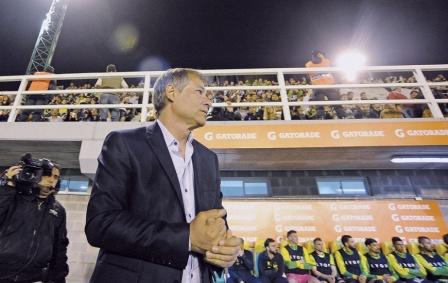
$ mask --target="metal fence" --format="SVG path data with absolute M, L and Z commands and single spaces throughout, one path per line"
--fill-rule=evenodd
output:
M 272 106 L 281 107 L 283 112 L 284 120 L 291 120 L 290 108 L 295 106 L 332 105 L 387 104 L 425 104 L 430 110 L 434 119 L 446 119 L 443 114 L 439 105 L 448 103 L 448 98 L 438 99 L 434 96 L 432 89 L 439 87 L 448 87 L 448 82 L 430 82 L 425 76 L 425 72 L 444 72 L 448 70 L 448 65 L 412 65 L 408 66 L 372 66 L 360 68 L 358 72 L 379 73 L 393 73 L 406 72 L 412 74 L 416 82 L 408 83 L 346 83 L 330 85 L 313 85 L 309 84 L 287 85 L 284 77 L 298 75 L 306 76 L 312 73 L 326 73 L 343 74 L 344 70 L 337 68 L 291 68 L 208 70 L 201 70 L 203 75 L 211 80 L 216 77 L 261 76 L 271 76 L 276 78 L 278 84 L 268 86 L 264 85 L 210 86 L 205 88 L 210 91 L 253 90 L 271 90 L 280 92 L 280 102 L 243 102 L 227 104 L 228 103 L 212 103 L 213 107 L 254 107 Z M 145 123 L 149 107 L 153 106 L 150 100 L 150 95 L 153 91 L 153 83 L 155 79 L 163 73 L 162 71 L 152 71 L 148 72 L 85 73 L 70 74 L 7 76 L 0 77 L 0 83 L 20 82 L 18 89 L 13 91 L 0 91 L 0 95 L 15 96 L 12 105 L 6 106 L 0 106 L 0 110 L 10 110 L 8 122 L 15 122 L 18 110 L 47 109 L 68 109 L 137 108 L 141 110 L 140 121 Z M 319 101 L 289 101 L 287 91 L 296 89 L 307 90 L 332 89 L 388 88 L 392 87 L 413 88 L 418 88 L 423 95 L 423 99 L 390 100 L 386 99 Z M 138 104 L 90 104 L 68 105 L 64 104 L 56 105 L 25 105 L 23 102 L 27 95 L 36 95 L 53 94 L 51 95 L 90 93 L 98 94 L 105 93 L 121 93 L 130 91 L 142 94 L 142 102 Z M 128 89 L 73 89 L 38 91 L 28 91 L 27 87 L 30 81 L 37 80 L 94 80 L 105 77 L 121 77 L 127 79 L 136 79 L 141 81 L 143 87 Z

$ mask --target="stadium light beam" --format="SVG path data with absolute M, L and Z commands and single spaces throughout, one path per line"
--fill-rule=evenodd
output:
M 365 55 L 358 51 L 352 50 L 350 51 L 346 51 L 342 53 L 337 57 L 336 62 L 336 66 L 342 69 L 346 76 L 347 80 L 352 81 L 356 80 L 360 68 L 364 66 L 365 66 L 367 60 Z

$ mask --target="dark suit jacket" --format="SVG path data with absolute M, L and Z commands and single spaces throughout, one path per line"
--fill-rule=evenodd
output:
M 155 282 L 168 283 L 181 282 L 182 272 L 187 263 L 189 254 L 189 225 L 186 221 L 180 187 L 174 167 L 160 128 L 155 122 L 153 125 L 136 129 L 112 132 L 106 137 L 98 162 L 98 167 L 87 211 L 87 217 L 85 230 L 88 242 L 100 250 L 96 266 L 90 282 L 95 283 L 112 283 Z M 192 157 L 194 174 L 196 213 L 211 209 L 222 208 L 222 195 L 220 191 L 220 178 L 217 158 L 215 154 L 197 141 L 193 141 L 194 152 Z M 202 278 L 203 283 L 210 282 L 212 266 L 204 263 L 203 257 L 199 256 Z

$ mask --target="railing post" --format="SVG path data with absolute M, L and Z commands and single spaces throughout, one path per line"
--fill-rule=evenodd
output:
M 420 68 L 416 68 L 413 72 L 415 77 L 416 77 L 417 82 L 423 86 L 420 87 L 424 98 L 428 101 L 428 105 L 431 111 L 434 118 L 444 118 L 443 114 L 433 94 L 431 89 L 427 83 L 427 81 L 421 69 Z
M 285 86 L 284 73 L 281 71 L 280 70 L 277 74 L 277 78 L 280 89 L 280 95 L 282 103 L 283 112 L 284 120 L 291 120 L 290 107 L 289 109 L 288 102 L 288 98 Z
M 6 122 L 15 122 L 17 113 L 17 106 L 21 106 L 19 105 L 21 104 L 23 95 L 22 94 L 26 89 L 28 81 L 26 77 L 23 77 L 22 79 L 18 90 L 13 104 L 13 108 L 11 110 L 9 114 L 8 121 Z
M 147 114 L 148 112 L 149 96 L 150 81 L 151 77 L 149 75 L 145 75 L 144 84 L 144 89 L 142 101 L 142 105 L 141 118 L 140 122 L 146 122 Z

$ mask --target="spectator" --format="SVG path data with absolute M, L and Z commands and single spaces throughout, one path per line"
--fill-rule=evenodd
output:
M 97 108 L 94 108 L 90 110 L 88 114 L 87 119 L 86 121 L 91 122 L 95 122 L 100 121 L 100 119 L 99 115 L 98 110 Z
M 401 282 L 414 283 L 420 283 L 422 282 L 429 283 L 429 281 L 425 280 L 426 276 L 426 272 L 424 268 L 417 260 L 414 256 L 407 252 L 404 243 L 401 238 L 397 237 L 393 237 L 392 242 L 394 249 L 392 253 L 388 255 L 389 262 L 396 273 L 398 275 Z
M 434 248 L 432 243 L 430 239 L 426 236 L 418 237 L 418 240 L 420 251 L 416 256 L 416 258 L 421 265 L 426 269 L 427 275 L 427 279 L 431 281 L 448 280 L 448 264 L 441 256 L 434 252 Z
M 25 111 L 19 110 L 18 111 L 16 117 L 16 122 L 26 122 L 31 121 L 31 113 Z
M 427 105 L 425 105 L 423 110 L 422 117 L 423 118 L 431 118 L 433 117 L 432 114 L 431 110 L 429 109 Z
M 7 122 L 9 116 L 9 112 L 5 110 L 1 110 L 0 108 L 0 122 Z
M 328 120 L 335 119 L 337 116 L 333 106 L 331 105 L 324 105 L 322 110 L 317 110 L 316 115 L 316 119 L 323 120 Z
M 277 114 L 276 110 L 274 106 L 265 106 L 263 112 L 263 120 L 277 120 L 280 118 L 277 115 Z
M 364 271 L 367 275 L 367 279 L 371 282 L 379 282 L 392 283 L 398 280 L 398 276 L 393 269 L 391 264 L 387 258 L 381 252 L 380 246 L 377 241 L 371 238 L 367 238 L 365 241 L 365 245 L 368 249 L 368 253 L 363 256 L 362 259 Z
M 382 104 L 372 104 L 370 105 L 369 118 L 376 118 L 374 119 L 380 118 L 381 113 L 384 109 L 384 105 Z
M 296 107 L 292 107 L 291 112 L 291 119 L 294 120 L 305 120 L 306 118 L 305 111 L 299 106 L 294 106 Z
M 278 247 L 276 242 L 271 238 L 267 238 L 263 246 L 267 249 L 258 256 L 258 266 L 259 276 L 262 283 L 289 283 L 284 273 L 285 269 L 284 262 L 282 256 L 278 252 Z
M 405 95 L 401 93 L 401 87 L 400 87 L 395 88 L 395 89 L 388 93 L 387 99 L 390 100 L 408 99 Z
M 348 235 L 341 236 L 342 248 L 335 252 L 335 258 L 336 262 L 339 272 L 343 278 L 347 283 L 353 283 L 357 282 L 362 283 L 366 283 L 367 279 L 366 275 L 363 271 L 361 267 L 361 257 L 357 250 L 355 249 L 354 244 L 355 243 L 352 237 Z
M 11 104 L 10 97 L 7 95 L 0 95 L 0 106 L 9 106 Z
M 241 121 L 242 120 L 241 115 L 239 112 L 240 111 L 235 111 L 235 108 L 231 106 L 231 101 L 227 101 L 226 104 L 229 105 L 225 108 L 224 113 L 224 120 L 230 120 L 228 121 L 237 120 Z
M 363 104 L 359 105 L 359 113 L 361 116 L 361 118 L 374 118 L 372 117 L 371 116 L 371 105 L 367 104 Z M 376 118 L 378 118 L 377 116 Z
M 386 104 L 384 105 L 384 109 L 385 110 L 381 111 L 380 117 L 381 119 L 394 118 L 404 118 L 404 116 L 402 112 L 398 110 L 396 105 L 392 104 Z
M 49 122 L 63 122 L 63 120 L 59 115 L 59 110 L 57 109 L 52 109 L 50 113 L 51 113 L 51 115 L 48 119 Z
M 306 248 L 299 245 L 298 242 L 298 237 L 296 231 L 290 230 L 287 234 L 288 243 L 285 247 L 281 249 L 281 254 L 284 260 L 286 273 L 289 282 L 314 283 L 319 283 L 319 280 L 310 274 L 311 266 L 312 262 L 310 258 L 309 254 Z
M 77 122 L 79 121 L 78 110 L 76 109 L 70 109 L 67 116 L 66 121 L 73 122 Z
M 259 110 L 257 110 L 257 107 L 252 107 L 254 106 L 250 107 L 249 108 L 248 112 L 244 119 L 246 121 L 259 120 L 263 120 L 263 114 L 261 109 Z
M 315 252 L 311 253 L 312 267 L 312 273 L 321 281 L 329 283 L 344 283 L 343 279 L 338 276 L 336 267 L 333 255 L 325 252 L 323 246 L 323 242 L 321 238 L 317 238 L 313 241 Z
M 253 254 L 249 251 L 244 249 L 244 241 L 242 241 L 241 249 L 236 261 L 234 265 L 229 268 L 229 273 L 230 277 L 228 278 L 227 283 L 238 283 L 242 282 L 253 283 L 260 283 L 260 280 L 253 275 L 254 269 Z
M 325 57 L 324 53 L 320 51 L 313 51 L 312 53 L 311 60 L 306 63 L 305 66 L 307 68 L 315 68 L 330 67 L 331 63 L 329 59 Z M 310 80 L 312 85 L 330 85 L 335 84 L 335 80 L 332 74 L 326 73 L 309 73 Z M 327 100 L 338 100 L 337 93 L 334 89 L 318 89 L 313 91 L 313 95 L 311 100 L 324 101 L 326 96 Z
M 366 93 L 365 92 L 361 92 L 360 95 L 360 99 L 363 100 L 369 100 L 369 99 Z
M 423 109 L 424 105 L 422 104 L 406 104 L 402 106 L 403 112 L 406 118 L 418 118 L 422 117 L 423 113 Z M 417 90 L 413 90 L 410 94 L 410 99 L 424 99 L 423 95 Z
M 73 82 L 70 82 L 69 86 L 65 89 L 71 90 L 69 89 L 77 89 L 77 88 Z
M 156 120 L 156 109 L 155 111 L 154 107 L 149 107 L 148 110 L 147 118 L 146 121 L 152 121 Z
M 90 114 L 90 110 L 88 109 L 79 109 L 78 112 L 78 120 L 84 122 L 88 121 L 88 118 Z
M 123 77 L 114 76 L 116 77 L 107 77 L 99 78 L 95 84 L 95 87 L 109 89 L 129 88 Z M 101 93 L 99 104 L 119 104 L 119 96 L 115 93 Z M 119 113 L 118 109 L 114 108 L 109 109 L 105 108 L 100 108 L 100 116 L 102 121 L 106 121 L 108 117 L 108 113 L 110 109 L 111 121 L 119 121 Z M 106 72 L 116 72 L 116 65 L 111 64 L 106 67 Z
M 56 90 L 56 82 L 48 79 L 36 79 L 32 80 L 28 89 L 30 91 L 39 91 Z M 46 94 L 32 94 L 26 96 L 26 105 L 47 105 L 50 100 L 50 95 Z M 43 109 L 35 109 L 30 111 L 24 111 L 26 114 L 31 113 L 33 122 L 38 122 L 44 120 L 43 115 Z M 50 66 L 45 67 L 43 72 L 38 72 L 34 73 L 34 76 L 38 76 L 54 74 L 54 67 Z

